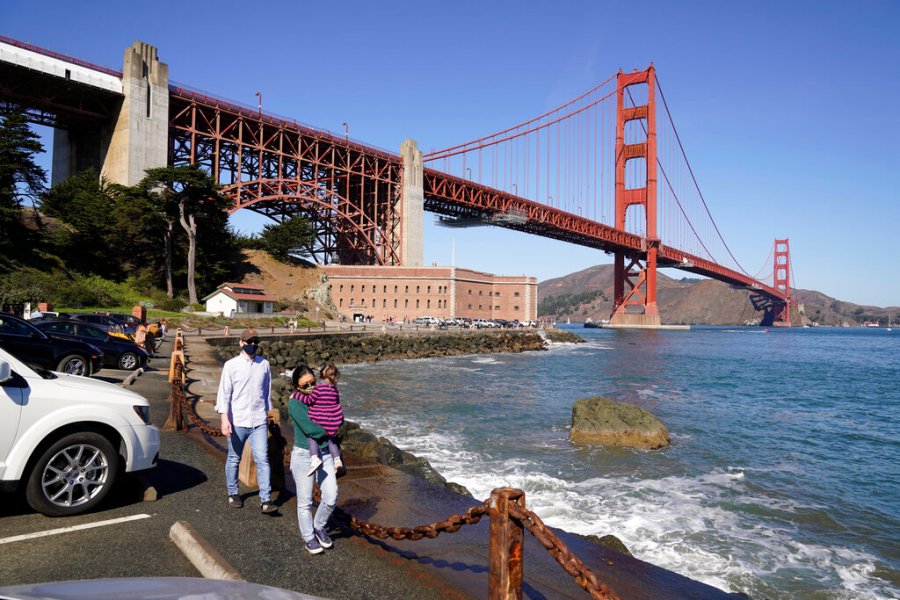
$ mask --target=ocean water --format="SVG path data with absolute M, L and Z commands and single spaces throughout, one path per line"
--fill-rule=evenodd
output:
M 550 525 L 585 534 L 615 534 L 640 558 L 717 587 L 759 598 L 900 598 L 900 329 L 824 329 L 695 328 L 690 331 L 634 331 L 588 330 L 572 327 L 588 344 L 554 344 L 549 351 L 385 362 L 344 367 L 340 387 L 347 417 L 392 439 L 398 446 L 427 458 L 449 480 L 463 484 L 482 500 L 494 487 L 509 486 L 525 489 L 527 504 Z M 572 445 L 567 438 L 574 400 L 595 395 L 638 404 L 660 417 L 670 430 L 672 445 L 664 450 L 648 451 Z

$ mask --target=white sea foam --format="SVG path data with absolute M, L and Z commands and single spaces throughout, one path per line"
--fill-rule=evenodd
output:
M 448 480 L 466 486 L 476 498 L 485 499 L 493 488 L 507 486 L 525 490 L 529 507 L 551 526 L 583 534 L 615 534 L 639 558 L 725 590 L 749 592 L 752 596 L 782 597 L 761 580 L 791 582 L 792 570 L 814 571 L 828 575 L 822 583 L 822 590 L 842 589 L 848 594 L 827 592 L 826 598 L 889 598 L 881 581 L 873 576 L 875 557 L 849 548 L 829 547 L 797 541 L 796 530 L 783 524 L 759 522 L 727 507 L 733 502 L 790 512 L 804 507 L 788 500 L 771 498 L 749 492 L 745 483 L 750 477 L 746 469 L 735 467 L 692 477 L 674 476 L 650 479 L 615 477 L 572 481 L 540 471 L 537 466 L 524 459 L 508 459 L 470 451 L 461 435 L 438 433 L 410 436 L 417 428 L 408 423 L 384 420 L 370 425 L 407 450 L 428 459 Z
M 479 364 L 495 364 L 499 362 L 495 357 L 487 356 L 489 357 L 483 357 L 472 359 L 471 362 Z

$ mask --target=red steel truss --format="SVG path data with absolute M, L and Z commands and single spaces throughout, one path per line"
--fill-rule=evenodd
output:
M 401 220 L 399 206 L 402 167 L 399 157 L 287 121 L 278 119 L 173 85 L 170 89 L 170 163 L 174 165 L 198 164 L 208 170 L 234 203 L 230 213 L 245 208 L 279 221 L 303 215 L 317 231 L 314 243 L 306 249 L 315 261 L 322 264 L 336 262 L 348 264 L 400 265 Z
M 601 250 L 608 253 L 622 252 L 630 260 L 645 260 L 647 252 L 647 240 L 641 236 L 501 191 L 431 169 L 424 169 L 425 210 L 448 216 L 488 219 L 496 225 Z M 773 287 L 765 285 L 751 277 L 695 255 L 658 243 L 657 250 L 657 267 L 672 267 L 702 275 L 728 283 L 754 289 L 773 298 L 781 298 L 782 294 Z M 508 216 L 513 218 L 505 219 L 499 217 Z

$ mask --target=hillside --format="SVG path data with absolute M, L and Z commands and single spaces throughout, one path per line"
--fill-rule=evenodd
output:
M 765 321 L 766 312 L 757 308 L 759 301 L 753 291 L 737 288 L 714 280 L 691 278 L 674 279 L 660 272 L 658 276 L 658 305 L 664 323 L 726 325 L 757 324 Z M 540 282 L 538 288 L 539 316 L 556 320 L 569 319 L 577 321 L 608 319 L 612 309 L 613 283 L 613 265 L 598 265 L 565 276 Z M 879 321 L 884 327 L 890 314 L 894 315 L 894 322 L 900 320 L 900 307 L 878 308 L 839 301 L 820 292 L 800 289 L 794 292 L 800 305 L 792 310 L 793 324 L 860 325 L 867 321 Z
M 288 311 L 295 311 L 301 315 L 311 319 L 316 319 L 315 307 L 319 306 L 321 310 L 319 317 L 324 317 L 328 314 L 334 314 L 334 308 L 322 285 L 323 271 L 313 266 L 294 266 L 277 261 L 265 251 L 245 249 L 241 251 L 245 262 L 242 267 L 243 273 L 240 279 L 240 283 L 259 285 L 278 300 Z

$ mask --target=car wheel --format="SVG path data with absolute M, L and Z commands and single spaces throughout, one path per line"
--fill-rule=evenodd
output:
M 92 432 L 81 432 L 66 436 L 49 447 L 39 458 L 29 476 L 26 491 L 27 502 L 33 509 L 48 516 L 64 516 L 78 514 L 92 509 L 108 494 L 117 477 L 119 465 L 119 457 L 110 442 L 102 435 Z
M 132 352 L 124 352 L 120 357 L 118 363 L 118 368 L 125 370 L 134 370 L 138 367 L 140 362 L 137 355 Z
M 64 373 L 81 376 L 90 376 L 90 364 L 86 359 L 79 355 L 70 355 L 63 358 L 60 362 L 56 370 Z

